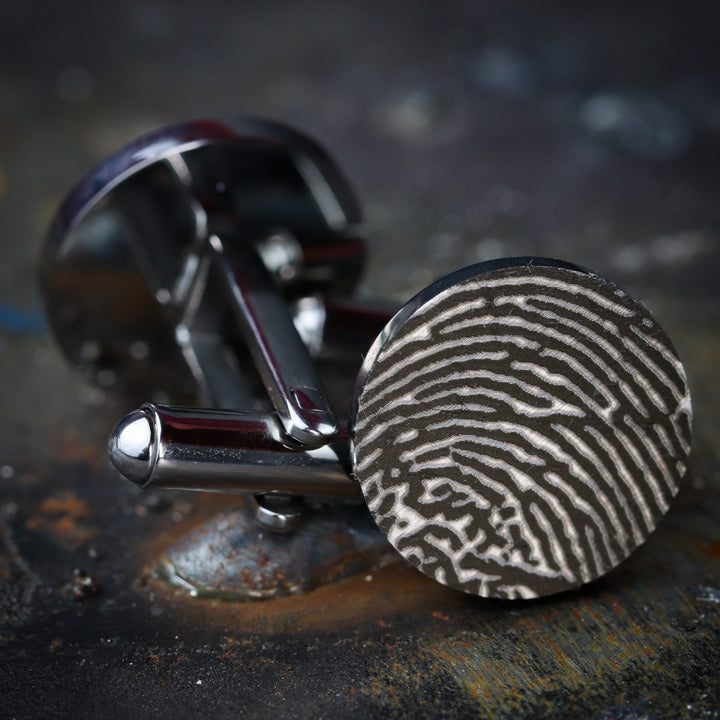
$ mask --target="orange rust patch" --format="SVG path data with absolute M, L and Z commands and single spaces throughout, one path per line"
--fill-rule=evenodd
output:
M 78 497 L 73 492 L 67 492 L 46 498 L 38 506 L 37 513 L 30 517 L 25 525 L 31 530 L 40 530 L 50 532 L 60 539 L 64 543 L 76 548 L 93 537 L 97 531 L 95 527 L 87 524 L 86 520 L 90 517 L 91 513 L 86 501 Z
M 149 594 L 168 611 L 168 616 L 182 617 L 182 621 L 204 625 L 212 624 L 227 634 L 225 642 L 228 646 L 245 641 L 244 635 L 251 631 L 300 633 L 306 631 L 321 632 L 352 628 L 366 621 L 377 628 L 394 627 L 393 617 L 428 616 L 433 608 L 443 607 L 447 617 L 452 618 L 457 610 L 464 615 L 472 605 L 466 596 L 433 581 L 403 562 L 394 562 L 372 571 L 373 582 L 366 582 L 367 573 L 363 572 L 320 587 L 304 595 L 294 595 L 268 600 L 236 602 L 204 597 L 193 597 L 159 579 L 154 572 L 159 559 L 164 556 L 169 545 L 206 521 L 220 510 L 227 510 L 227 500 L 213 493 L 198 493 L 197 500 L 188 513 L 180 522 L 165 526 L 138 551 L 144 567 L 134 582 L 136 588 Z
M 78 498 L 73 492 L 65 492 L 59 495 L 46 498 L 40 505 L 38 511 L 45 513 L 63 513 L 71 516 L 74 518 L 86 517 L 90 514 L 88 506 L 85 500 Z
M 85 463 L 88 467 L 96 470 L 101 466 L 104 461 L 104 455 L 98 452 L 97 446 L 92 443 L 88 442 L 86 438 L 79 436 L 77 428 L 71 427 L 61 434 L 63 435 L 59 438 L 56 452 L 57 456 L 62 458 L 63 462 L 80 462 Z
M 433 581 L 411 568 L 396 563 L 373 571 L 374 581 L 371 588 L 361 573 L 318 588 L 304 595 L 295 595 L 269 600 L 240 603 L 206 598 L 194 598 L 154 577 L 148 577 L 147 592 L 154 592 L 157 600 L 163 604 L 172 616 L 175 612 L 182 616 L 184 622 L 211 623 L 230 630 L 234 634 L 226 636 L 225 643 L 231 647 L 244 642 L 243 634 L 250 631 L 283 632 L 321 631 L 352 627 L 367 621 L 379 628 L 393 627 L 392 615 L 418 615 L 426 611 L 427 605 L 444 605 L 450 618 L 454 608 L 465 608 L 465 597 Z

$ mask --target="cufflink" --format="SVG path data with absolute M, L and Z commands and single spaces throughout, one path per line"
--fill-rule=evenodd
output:
M 233 123 L 194 122 L 159 131 L 120 152 L 71 192 L 51 228 L 41 264 L 49 317 L 65 355 L 88 376 L 103 384 L 163 391 L 168 398 L 198 394 L 206 408 L 149 401 L 121 421 L 110 438 L 109 457 L 121 475 L 146 488 L 177 488 L 244 493 L 253 505 L 257 522 L 271 531 L 293 533 L 300 527 L 308 498 L 328 498 L 328 514 L 337 503 L 364 502 L 381 533 L 406 561 L 439 583 L 482 597 L 531 598 L 575 588 L 608 573 L 646 540 L 668 508 L 682 478 L 690 449 L 691 403 L 684 369 L 671 342 L 646 309 L 607 279 L 570 263 L 542 258 L 508 258 L 466 267 L 435 282 L 395 312 L 358 302 L 351 297 L 365 260 L 358 204 L 337 166 L 314 141 L 277 124 L 250 120 Z

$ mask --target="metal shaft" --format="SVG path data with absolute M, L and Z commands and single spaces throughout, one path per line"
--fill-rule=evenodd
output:
M 340 431 L 332 443 L 315 450 L 295 450 L 284 444 L 282 427 L 273 415 L 183 408 L 146 404 L 122 420 L 112 433 L 109 443 L 109 456 L 116 469 L 126 478 L 145 488 L 159 488 L 248 493 L 278 493 L 335 497 L 354 497 L 360 494 L 358 486 L 350 477 L 349 449 L 346 431 Z
M 328 442 L 337 432 L 337 420 L 331 408 L 306 346 L 298 335 L 281 294 L 259 256 L 251 248 L 239 258 L 231 258 L 226 255 L 222 242 L 218 236 L 212 235 L 209 239 L 209 252 L 213 263 L 227 289 L 238 326 L 245 336 L 247 344 L 287 436 L 307 447 L 318 447 Z

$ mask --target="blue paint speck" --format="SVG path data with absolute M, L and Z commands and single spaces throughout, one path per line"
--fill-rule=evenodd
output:
M 41 314 L 22 310 L 10 305 L 0 303 L 0 329 L 8 332 L 26 334 L 44 334 L 47 330 L 47 326 L 44 318 Z

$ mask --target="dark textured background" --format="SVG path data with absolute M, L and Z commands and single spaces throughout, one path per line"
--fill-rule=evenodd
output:
M 120 4 L 25 2 L 2 8 L 0 23 L 0 495 L 0 717 L 83 717 L 488 717 L 703 718 L 720 716 L 716 670 L 720 655 L 719 403 L 720 109 L 718 14 L 713 3 L 535 3 L 531 2 L 341 3 L 129 2 Z M 617 573 L 579 592 L 542 602 L 511 605 L 468 599 L 397 568 L 337 583 L 305 596 L 250 606 L 191 601 L 147 575 L 168 543 L 207 514 L 199 498 L 173 494 L 149 500 L 117 481 L 104 463 L 103 440 L 125 405 L 83 385 L 62 362 L 43 327 L 34 263 L 46 227 L 63 193 L 100 159 L 143 132 L 184 118 L 235 114 L 262 115 L 292 123 L 322 141 L 343 166 L 365 206 L 371 257 L 363 293 L 403 299 L 440 274 L 477 260 L 511 254 L 556 256 L 601 270 L 649 304 L 686 359 L 696 402 L 695 454 L 686 485 L 662 527 Z M 102 594 L 76 602 L 65 589 L 75 567 L 91 574 L 102 586 Z

